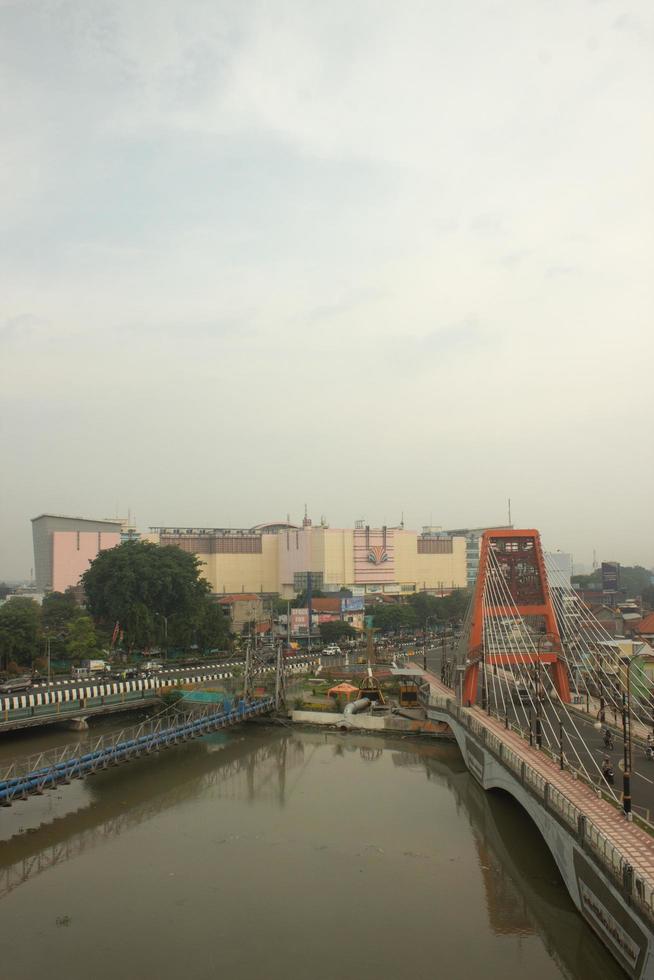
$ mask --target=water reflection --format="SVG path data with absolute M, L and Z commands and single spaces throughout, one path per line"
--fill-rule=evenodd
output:
M 456 802 L 456 819 L 468 823 L 477 851 L 485 895 L 487 921 L 496 937 L 538 935 L 563 974 L 571 978 L 603 976 L 606 980 L 623 975 L 575 911 L 544 842 L 526 815 L 510 798 L 484 793 L 466 770 L 455 746 L 411 741 L 382 742 L 373 737 L 262 729 L 240 736 L 221 733 L 99 774 L 82 784 L 55 791 L 62 799 L 48 802 L 35 798 L 0 814 L 0 827 L 13 828 L 0 847 L 0 898 L 4 899 L 22 884 L 51 869 L 99 847 L 168 810 L 210 794 L 214 799 L 286 809 L 301 783 L 302 775 L 325 756 L 336 762 L 336 780 L 342 763 L 359 758 L 362 776 L 389 755 L 393 766 L 407 770 L 431 785 L 436 793 L 445 790 Z M 33 812 L 35 820 L 41 811 L 50 815 L 40 827 L 21 832 L 22 821 Z M 76 793 L 76 811 L 65 812 L 68 791 Z M 373 805 L 374 819 L 383 820 L 383 799 Z M 430 855 L 411 855 L 421 859 L 420 872 L 429 871 Z M 411 825 L 407 822 L 407 841 L 397 841 L 398 847 L 410 847 Z M 411 798 L 406 801 L 407 814 L 411 813 Z M 392 768 L 383 778 L 393 778 Z M 460 884 L 465 901 L 466 885 Z M 435 896 L 439 881 L 433 883 Z

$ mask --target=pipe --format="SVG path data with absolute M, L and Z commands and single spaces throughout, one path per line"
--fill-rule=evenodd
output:
M 371 705 L 371 701 L 366 698 L 362 698 L 355 701 L 350 702 L 345 706 L 344 715 L 349 715 L 365 711 Z

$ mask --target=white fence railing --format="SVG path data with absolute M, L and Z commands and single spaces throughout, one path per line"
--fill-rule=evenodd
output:
M 422 703 L 427 707 L 442 711 L 452 717 L 469 732 L 483 742 L 484 746 L 496 756 L 547 809 L 559 818 L 580 841 L 582 845 L 608 873 L 632 904 L 648 917 L 650 921 L 654 921 L 654 882 L 622 853 L 583 811 L 523 758 L 501 740 L 495 732 L 485 726 L 481 720 L 459 705 L 449 696 L 429 691 L 429 685 L 422 687 Z

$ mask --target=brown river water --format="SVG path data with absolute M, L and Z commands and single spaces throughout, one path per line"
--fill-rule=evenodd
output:
M 526 814 L 507 796 L 483 793 L 466 770 L 455 744 L 415 739 L 387 739 L 255 725 L 207 737 L 125 765 L 0 810 L 0 976 L 9 980 L 200 980 L 230 977 L 263 980 L 329 980 L 339 977 L 375 980 L 390 978 L 492 980 L 569 978 L 613 980 L 625 976 L 575 911 L 544 842 Z M 70 734 L 50 731 L 6 738 L 0 743 L 0 761 L 78 738 Z M 116 729 L 115 719 L 93 730 Z

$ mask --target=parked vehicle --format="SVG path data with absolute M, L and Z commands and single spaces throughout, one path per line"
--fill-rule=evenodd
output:
M 341 651 L 337 644 L 330 644 L 324 648 L 323 647 L 322 654 L 324 656 L 337 656 L 341 655 Z
M 32 677 L 28 675 L 25 675 L 7 679 L 0 684 L 0 694 L 4 694 L 8 695 L 18 691 L 26 691 L 30 689 L 32 685 Z
M 148 661 L 140 665 L 141 672 L 145 673 L 149 673 L 156 672 L 162 670 L 162 663 L 155 661 Z
M 87 678 L 99 674 L 107 674 L 111 672 L 112 668 L 106 661 L 93 659 L 94 660 L 85 660 L 81 662 L 80 666 L 71 668 L 71 676 L 75 679 Z

